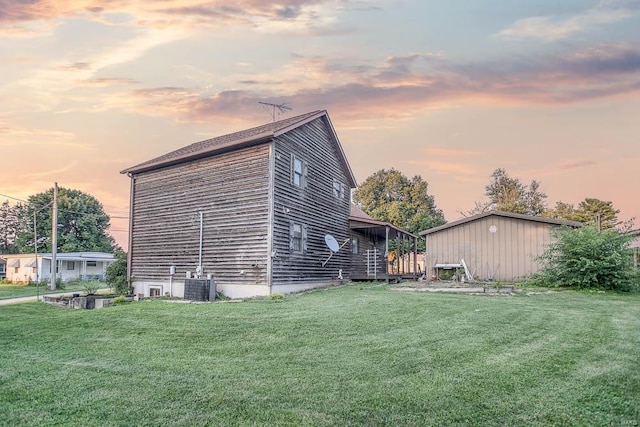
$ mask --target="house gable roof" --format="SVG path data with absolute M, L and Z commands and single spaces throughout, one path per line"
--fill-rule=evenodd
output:
M 419 235 L 423 236 L 470 222 L 491 216 L 496 216 L 530 221 L 550 224 L 555 225 L 563 225 L 576 228 L 583 225 L 581 222 L 548 218 L 501 211 L 489 211 L 458 220 L 420 232 Z
M 311 112 L 244 130 L 194 143 L 131 167 L 121 171 L 122 174 L 136 174 L 190 161 L 267 142 L 276 137 L 318 118 L 323 118 L 330 134 L 332 141 L 337 146 L 337 152 L 340 157 L 346 172 L 351 188 L 356 188 L 356 181 L 334 129 L 325 110 L 318 110 Z

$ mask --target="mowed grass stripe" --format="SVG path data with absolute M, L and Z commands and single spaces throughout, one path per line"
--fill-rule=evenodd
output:
M 254 300 L 238 304 L 171 304 L 161 301 L 148 301 L 92 311 L 66 310 L 39 304 L 0 307 L 0 424 L 13 425 L 533 425 L 616 425 L 638 421 L 640 404 L 640 297 L 636 295 L 588 294 L 572 292 L 514 297 L 395 292 L 384 286 L 356 285 L 289 296 L 281 301 Z

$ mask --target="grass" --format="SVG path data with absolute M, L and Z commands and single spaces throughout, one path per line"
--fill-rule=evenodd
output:
M 637 425 L 640 417 L 640 295 L 590 294 L 571 292 L 513 296 L 479 296 L 390 291 L 386 286 L 357 285 L 290 296 L 280 300 L 259 299 L 237 304 L 173 304 L 158 300 L 126 304 L 95 311 L 68 310 L 35 303 L 0 307 L 0 425 L 154 426 L 167 425 L 316 425 L 320 426 L 527 425 Z
M 39 295 L 56 293 L 81 292 L 85 291 L 85 282 L 73 282 L 69 283 L 65 283 L 63 289 L 58 288 L 54 291 L 50 291 L 48 284 L 41 284 L 38 288 L 34 285 L 20 285 L 0 284 L 0 300 L 4 299 L 24 297 L 35 296 L 39 293 Z M 104 283 L 100 283 L 100 289 L 109 287 Z

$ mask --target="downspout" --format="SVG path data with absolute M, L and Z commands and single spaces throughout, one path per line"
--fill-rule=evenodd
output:
M 198 268 L 199 272 L 198 274 L 199 278 L 201 276 L 203 272 L 202 267 L 202 262 L 203 240 L 203 212 L 199 211 L 200 226 L 199 227 L 199 249 Z
M 275 215 L 275 203 L 274 199 L 275 195 L 275 141 L 272 140 L 269 146 L 269 155 L 268 204 L 267 239 L 266 269 L 268 293 L 271 294 L 271 290 L 273 285 L 273 259 L 274 255 L 273 250 L 273 238 Z

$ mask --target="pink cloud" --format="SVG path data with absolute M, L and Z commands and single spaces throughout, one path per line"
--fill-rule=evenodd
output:
M 575 159 L 570 159 L 566 160 L 558 165 L 558 169 L 573 169 L 586 167 L 593 166 L 597 164 L 597 162 L 591 159 L 577 158 Z

